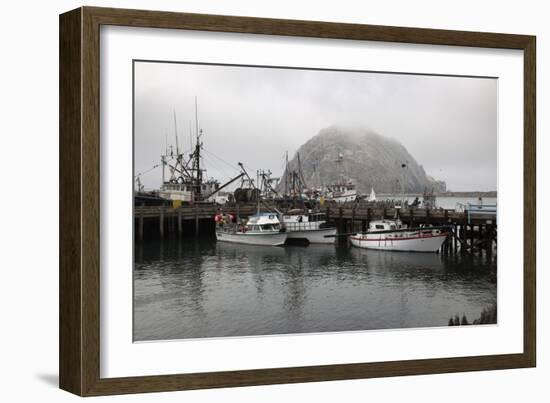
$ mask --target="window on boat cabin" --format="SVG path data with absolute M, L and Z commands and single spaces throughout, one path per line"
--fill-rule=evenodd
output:
M 396 225 L 392 224 L 391 226 L 390 224 L 390 229 L 392 230 L 396 229 Z
M 376 224 L 375 227 L 377 229 L 384 229 L 384 225 L 380 224 Z

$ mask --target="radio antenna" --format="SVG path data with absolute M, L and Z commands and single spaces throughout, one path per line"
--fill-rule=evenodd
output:
M 176 148 L 177 155 L 179 156 L 180 152 L 179 151 L 178 137 L 177 128 L 177 124 L 175 108 L 173 112 L 174 120 L 174 128 L 175 132 Z

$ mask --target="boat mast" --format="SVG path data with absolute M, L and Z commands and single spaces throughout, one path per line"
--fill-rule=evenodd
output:
M 261 193 L 261 189 L 262 185 L 260 183 L 260 170 L 257 170 L 257 180 L 258 192 L 256 193 L 257 201 L 257 215 L 261 214 L 260 213 L 260 205 Z
M 308 188 L 307 184 L 303 175 L 303 172 L 300 157 L 299 151 L 297 154 L 298 166 L 298 172 L 300 184 L 300 195 L 301 195 L 303 190 Z
M 193 148 L 192 133 L 192 124 L 190 119 L 189 122 L 189 136 L 190 146 L 190 150 L 194 149 Z
M 193 169 L 196 173 L 195 182 L 195 188 L 196 186 L 195 192 L 197 196 L 197 199 L 200 199 L 202 182 L 202 173 L 200 165 L 200 151 L 202 144 L 200 141 L 200 138 L 202 134 L 202 130 L 199 130 L 198 117 L 198 113 L 197 98 L 195 95 L 195 118 L 196 140 L 195 149 L 194 154 Z
M 344 157 L 343 153 L 340 152 L 336 161 L 337 162 L 340 178 L 340 184 L 339 182 L 340 191 L 344 191 L 345 179 L 345 175 L 343 163 L 344 163 Z
M 198 126 L 198 111 L 197 100 L 197 96 L 195 96 L 195 132 L 198 140 L 199 133 Z
M 288 168 L 288 151 L 286 151 L 285 160 L 285 186 L 284 190 L 285 196 L 288 195 L 288 181 L 289 175 Z
M 174 108 L 173 112 L 174 122 L 174 126 L 176 145 L 176 154 L 179 159 L 180 152 L 179 151 L 179 146 L 177 128 L 177 126 L 176 113 Z
M 166 163 L 165 160 L 165 156 L 163 155 L 161 155 L 162 171 L 162 185 L 164 185 L 165 181 L 165 167 Z
M 404 207 L 405 194 L 404 196 L 405 189 L 405 175 L 408 162 L 407 160 L 406 162 L 401 164 L 401 166 L 403 170 L 401 185 L 401 208 L 405 208 Z

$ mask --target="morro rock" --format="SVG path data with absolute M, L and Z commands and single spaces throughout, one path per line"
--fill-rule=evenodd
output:
M 332 184 L 341 179 L 342 173 L 356 183 L 358 192 L 369 193 L 372 186 L 377 193 L 401 193 L 401 183 L 404 178 L 404 189 L 406 193 L 418 193 L 432 190 L 439 192 L 447 190 L 445 182 L 436 180 L 429 176 L 402 144 L 395 140 L 365 129 L 345 129 L 332 126 L 322 130 L 299 148 L 297 152 L 289 163 L 289 171 L 297 170 L 300 163 L 304 180 L 308 187 L 320 187 Z M 286 173 L 279 184 L 279 189 L 284 190 Z M 336 162 L 341 154 L 343 158 L 341 163 Z

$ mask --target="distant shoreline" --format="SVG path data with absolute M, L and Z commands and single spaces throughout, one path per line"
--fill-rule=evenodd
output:
M 448 191 L 446 192 L 433 192 L 436 197 L 482 197 L 492 197 L 497 198 L 497 191 Z M 380 197 L 387 196 L 391 196 L 397 198 L 401 197 L 401 194 L 385 193 L 381 193 L 376 195 Z M 423 196 L 423 193 L 407 193 L 403 196 L 410 197 Z

